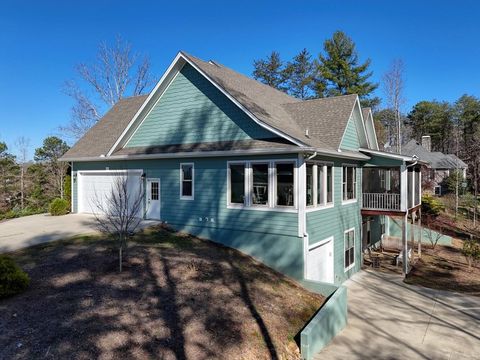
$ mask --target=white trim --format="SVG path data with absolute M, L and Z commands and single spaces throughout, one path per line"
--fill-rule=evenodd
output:
M 197 157 L 216 157 L 227 156 L 250 155 L 266 154 L 270 155 L 302 153 L 315 153 L 326 156 L 337 158 L 366 161 L 370 159 L 366 154 L 349 151 L 348 153 L 334 150 L 324 150 L 313 148 L 300 148 L 299 148 L 257 149 L 219 151 L 204 151 L 186 152 L 170 153 L 150 154 L 128 155 L 113 155 L 108 157 L 102 156 L 76 157 L 63 157 L 58 160 L 63 161 L 108 161 L 152 159 L 188 158 Z
M 356 253 L 355 255 L 356 249 L 356 234 L 355 227 L 353 227 L 344 231 L 343 246 L 343 253 L 344 263 L 343 261 L 344 272 L 346 272 L 350 270 L 355 266 L 356 260 Z M 353 229 L 354 239 L 353 249 L 354 255 L 354 260 L 352 264 L 351 264 L 347 267 L 345 267 L 345 234 L 351 232 Z
M 298 237 L 304 237 L 307 231 L 306 227 L 306 167 L 307 163 L 301 153 L 300 155 L 299 153 L 297 162 L 298 166 L 298 170 L 297 175 L 299 179 L 298 186 L 294 187 L 294 191 L 297 191 L 296 196 L 298 204 Z
M 321 206 L 311 206 L 307 207 L 306 212 L 307 213 L 309 213 L 324 210 L 334 208 L 334 204 L 332 203 L 327 204 L 329 205 Z
M 365 152 L 370 153 L 376 155 L 380 157 L 390 158 L 398 160 L 407 161 L 418 161 L 411 156 L 407 156 L 380 151 L 369 149 L 361 148 L 359 149 L 361 152 Z
M 308 245 L 308 249 L 309 251 L 325 244 L 329 242 L 334 240 L 334 236 L 331 236 L 323 240 L 321 240 L 315 243 Z
M 179 196 L 180 200 L 194 200 L 195 177 L 195 172 L 194 163 L 192 162 L 188 162 L 184 163 L 180 163 L 179 169 L 180 171 L 179 175 L 180 185 L 180 189 Z M 183 193 L 183 180 L 184 182 L 182 167 L 184 166 L 191 166 L 192 168 L 192 181 L 191 179 L 192 187 L 192 195 L 190 196 L 186 196 L 182 195 Z M 184 181 L 188 181 L 190 180 L 186 180 Z
M 125 169 L 113 170 L 107 169 L 105 170 L 79 170 L 78 169 L 77 174 L 85 174 L 87 175 L 96 173 L 103 174 L 112 173 L 119 174 L 123 173 L 128 174 L 132 174 L 139 173 L 143 174 L 144 169 Z

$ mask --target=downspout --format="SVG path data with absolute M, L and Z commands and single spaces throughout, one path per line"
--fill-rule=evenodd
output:
M 315 151 L 312 155 L 305 159 L 308 161 L 311 160 L 317 156 L 317 151 Z

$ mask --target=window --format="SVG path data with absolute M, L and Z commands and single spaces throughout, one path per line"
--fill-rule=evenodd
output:
M 326 202 L 329 203 L 333 203 L 333 166 L 331 165 L 327 165 L 326 168 L 326 179 L 327 197 Z
M 276 163 L 276 190 L 277 194 L 276 199 L 276 206 L 285 206 L 294 207 L 294 163 Z
M 355 261 L 355 231 L 353 227 L 352 229 L 345 231 L 344 236 L 344 245 L 345 271 L 348 270 L 354 266 Z
M 380 216 L 380 234 L 382 235 L 386 233 L 386 231 L 385 216 Z
M 291 211 L 296 207 L 295 190 L 295 161 L 279 160 L 267 160 L 263 161 L 233 161 L 227 163 L 227 206 L 236 207 L 242 207 L 259 210 L 268 210 L 287 211 Z M 314 190 L 312 180 L 309 191 L 311 195 L 306 198 L 314 199 Z M 310 174 L 313 175 L 313 169 L 310 167 Z
M 324 185 L 325 181 L 324 176 L 325 172 L 324 171 L 324 165 L 318 163 L 317 168 L 317 204 L 319 205 L 323 205 L 325 200 L 325 196 Z
M 306 167 L 306 206 L 310 206 L 314 205 L 314 177 L 313 179 L 314 168 L 313 164 L 307 164 Z
M 180 166 L 180 198 L 183 199 L 189 199 L 189 200 L 193 199 L 194 189 L 194 179 L 193 181 L 194 174 L 194 170 L 193 163 L 181 163 Z
M 252 171 L 253 180 L 252 203 L 254 205 L 268 205 L 268 193 L 269 195 L 268 176 L 269 168 L 268 164 L 259 164 L 255 163 L 251 165 Z
M 343 199 L 344 201 L 357 199 L 356 198 L 356 168 L 353 166 L 343 166 L 343 176 L 342 183 Z
M 232 204 L 245 204 L 245 164 L 229 164 L 230 182 L 230 197 L 229 202 Z
M 150 184 L 150 199 L 153 200 L 159 200 L 159 183 L 156 181 L 152 181 Z
M 306 164 L 306 170 L 307 174 L 306 178 L 307 184 L 306 183 L 307 197 L 307 206 L 324 206 L 333 203 L 333 166 L 334 165 L 314 162 Z

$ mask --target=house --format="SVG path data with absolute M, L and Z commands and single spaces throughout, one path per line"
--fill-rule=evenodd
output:
M 466 173 L 469 166 L 454 154 L 444 154 L 441 152 L 431 152 L 431 136 L 422 136 L 422 144 L 413 139 L 408 142 L 402 149 L 402 154 L 409 156 L 415 155 L 420 159 L 430 164 L 429 168 L 425 174 L 424 185 L 424 190 L 429 191 L 437 195 L 444 195 L 448 190 L 445 181 L 452 171 L 460 171 L 464 179 L 466 179 Z
M 98 211 L 92 198 L 109 194 L 116 178 L 127 175 L 131 192 L 142 191 L 146 196 L 142 217 L 160 220 L 177 229 L 236 248 L 255 257 L 273 268 L 297 279 L 307 279 L 339 285 L 362 266 L 362 249 L 380 240 L 381 233 L 388 231 L 385 223 L 389 216 L 400 216 L 403 222 L 420 208 L 420 173 L 416 158 L 379 151 L 371 111 L 362 109 L 357 95 L 351 95 L 302 101 L 238 73 L 214 61 L 204 61 L 180 51 L 150 94 L 121 100 L 82 138 L 62 158 L 72 166 L 72 212 L 89 213 Z M 406 245 L 405 230 L 402 237 Z

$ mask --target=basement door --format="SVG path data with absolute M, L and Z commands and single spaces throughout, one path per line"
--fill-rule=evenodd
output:
M 327 239 L 311 245 L 309 246 L 306 260 L 307 264 L 306 269 L 306 279 L 311 280 L 329 283 L 334 283 L 334 273 L 333 250 L 333 237 Z
M 147 197 L 146 208 L 146 218 L 149 219 L 160 220 L 160 180 L 156 178 L 147 178 Z

